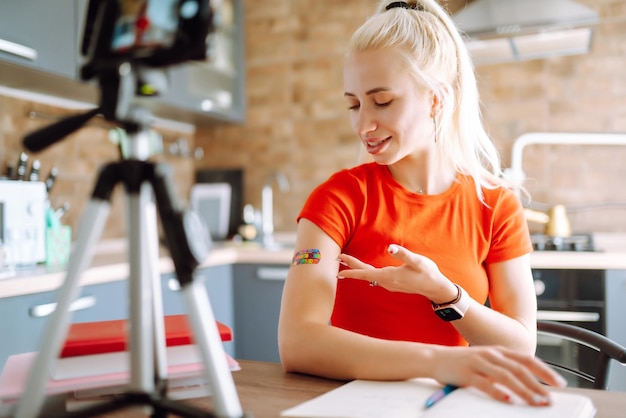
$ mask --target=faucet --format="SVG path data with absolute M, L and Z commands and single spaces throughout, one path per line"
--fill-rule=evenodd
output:
M 274 243 L 273 234 L 274 230 L 273 215 L 273 189 L 272 185 L 275 180 L 281 192 L 285 192 L 289 191 L 290 187 L 287 177 L 283 173 L 277 172 L 273 172 L 266 181 L 262 189 L 262 206 L 261 210 L 262 216 L 262 235 L 263 245 L 270 248 Z

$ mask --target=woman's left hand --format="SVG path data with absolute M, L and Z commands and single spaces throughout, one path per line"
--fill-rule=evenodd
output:
M 450 280 L 443 275 L 434 261 L 424 256 L 412 252 L 396 244 L 391 244 L 388 248 L 389 254 L 401 261 L 403 265 L 377 268 L 363 262 L 356 258 L 346 254 L 341 254 L 338 259 L 343 265 L 350 268 L 340 271 L 338 278 L 349 278 L 367 281 L 373 286 L 379 286 L 394 292 L 421 294 L 436 302 L 442 302 L 454 299 L 457 293 L 457 289 Z

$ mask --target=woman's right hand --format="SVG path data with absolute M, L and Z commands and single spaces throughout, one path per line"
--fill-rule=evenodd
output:
M 505 402 L 512 402 L 513 394 L 531 405 L 546 405 L 550 404 L 549 390 L 545 384 L 558 387 L 562 387 L 566 385 L 565 379 L 543 362 L 535 357 L 498 346 L 473 346 L 471 347 L 446 347 L 438 351 L 433 377 L 444 384 L 452 384 L 463 387 L 472 386 L 484 392 L 495 399 Z

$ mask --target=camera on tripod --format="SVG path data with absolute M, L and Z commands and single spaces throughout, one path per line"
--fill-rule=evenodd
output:
M 107 164 L 101 169 L 83 216 L 68 264 L 66 277 L 60 290 L 56 308 L 42 337 L 42 342 L 16 410 L 15 418 L 30 418 L 48 416 L 40 413 L 45 403 L 48 373 L 55 361 L 68 329 L 71 303 L 77 298 L 82 272 L 90 263 L 110 210 L 113 189 L 119 184 L 124 186 L 128 200 L 129 319 L 130 377 L 127 391 L 111 400 L 61 417 L 91 417 L 129 406 L 146 405 L 153 417 L 164 417 L 170 413 L 187 417 L 244 417 L 231 373 L 226 360 L 209 299 L 203 284 L 195 280 L 194 271 L 208 255 L 210 245 L 198 217 L 178 204 L 167 164 L 150 162 L 148 126 L 151 114 L 138 103 L 131 103 L 135 95 L 144 93 L 142 88 L 146 80 L 164 78 L 162 68 L 189 60 L 206 58 L 208 32 L 212 30 L 212 14 L 208 0 L 90 0 L 81 52 L 88 60 L 81 70 L 83 80 L 97 78 L 101 94 L 99 106 L 83 114 L 69 117 L 26 136 L 23 143 L 31 151 L 40 151 L 83 126 L 91 118 L 99 114 L 123 127 L 130 135 L 129 153 L 120 161 Z M 203 372 L 211 387 L 216 414 L 168 399 L 162 300 L 160 286 L 157 221 L 159 214 L 168 249 L 187 309 L 194 335 L 204 366 Z
M 87 13 L 81 49 L 81 54 L 89 59 L 83 67 L 81 77 L 85 80 L 91 79 L 102 67 L 106 68 L 123 61 L 130 61 L 153 67 L 164 67 L 190 60 L 201 60 L 206 58 L 207 47 L 206 42 L 207 35 L 213 31 L 213 14 L 208 0 L 90 0 Z
M 84 125 L 90 119 L 100 113 L 106 120 L 121 124 L 126 130 L 136 132 L 149 124 L 149 115 L 133 107 L 133 99 L 137 96 L 150 96 L 159 94 L 168 85 L 162 68 L 193 60 L 204 60 L 207 55 L 207 36 L 214 31 L 212 3 L 217 0 L 89 0 L 80 52 L 85 58 L 85 63 L 81 68 L 81 78 L 86 81 L 93 79 L 98 79 L 100 94 L 99 106 L 91 111 L 63 119 L 57 123 L 29 134 L 24 139 L 23 144 L 29 151 L 37 152 L 59 141 Z

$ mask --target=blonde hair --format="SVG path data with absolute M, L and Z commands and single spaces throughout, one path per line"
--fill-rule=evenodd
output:
M 474 177 L 478 197 L 483 201 L 482 188 L 494 188 L 505 185 L 510 186 L 502 177 L 500 157 L 494 144 L 486 132 L 482 123 L 478 89 L 472 61 L 461 37 L 449 14 L 434 0 L 405 1 L 410 8 L 396 7 L 386 10 L 390 0 L 379 1 L 376 13 L 365 22 L 353 35 L 348 45 L 348 53 L 386 48 L 397 48 L 401 53 L 418 85 L 433 91 L 441 104 L 436 116 L 436 134 L 438 151 L 456 171 Z

